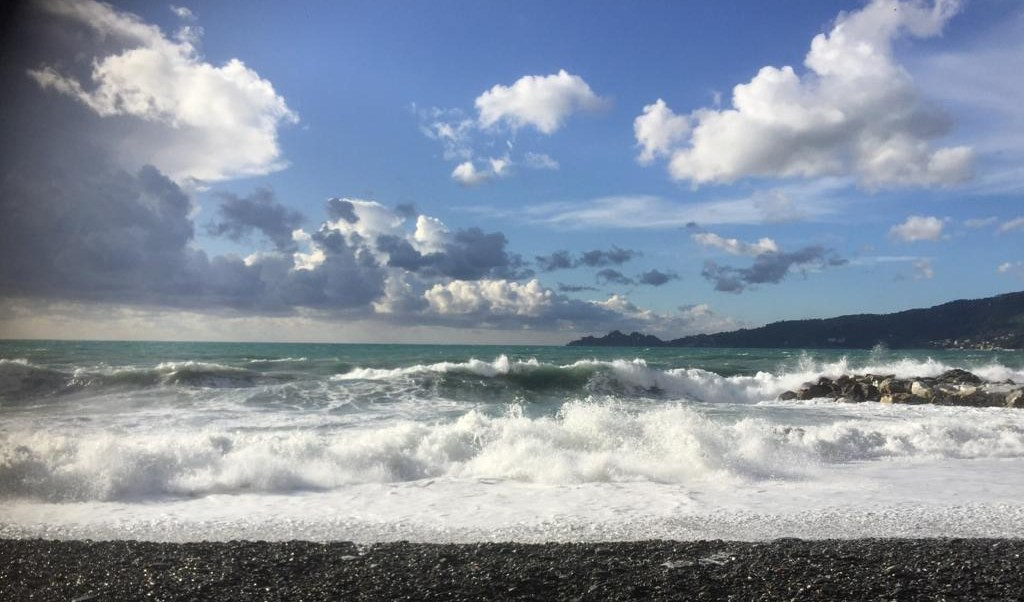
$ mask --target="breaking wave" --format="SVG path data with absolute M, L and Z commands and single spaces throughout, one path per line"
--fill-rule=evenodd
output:
M 571 402 L 556 415 L 530 418 L 514 405 L 504 416 L 490 416 L 475 410 L 443 423 L 401 422 L 379 427 L 326 433 L 307 430 L 248 432 L 225 430 L 129 433 L 86 431 L 68 434 L 21 430 L 0 436 L 0 496 L 61 501 L 142 499 L 247 492 L 285 493 L 300 490 L 324 490 L 361 483 L 388 483 L 434 479 L 506 480 L 561 485 L 601 482 L 656 482 L 660 483 L 743 482 L 813 478 L 814 471 L 836 464 L 882 460 L 1024 458 L 1024 419 L 1014 412 L 940 408 L 916 415 L 913 420 L 841 420 L 812 426 L 781 426 L 753 416 L 731 421 L 713 417 L 690 406 L 672 404 L 636 413 L 611 403 Z
M 503 354 L 490 362 L 474 359 L 464 362 L 444 362 L 395 368 L 355 368 L 331 378 L 340 382 L 363 381 L 420 383 L 425 386 L 439 383 L 450 388 L 471 387 L 493 380 L 496 386 L 510 386 L 528 391 L 558 389 L 590 395 L 597 394 L 654 396 L 703 402 L 752 403 L 774 399 L 781 393 L 823 376 L 834 378 L 844 374 L 863 374 L 894 375 L 901 378 L 935 376 L 955 367 L 929 358 L 924 360 L 902 359 L 887 363 L 853 364 L 844 357 L 834 362 L 816 362 L 808 356 L 801 357 L 795 366 L 783 367 L 777 372 L 760 371 L 752 375 L 723 376 L 700 368 L 679 368 L 663 369 L 652 367 L 644 359 L 582 360 L 564 365 L 542 363 L 534 359 L 513 361 Z M 986 380 L 1024 382 L 1024 371 L 995 363 L 968 368 Z

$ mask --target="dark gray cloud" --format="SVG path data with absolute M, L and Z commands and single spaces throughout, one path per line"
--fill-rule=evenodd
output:
M 597 282 L 605 284 L 632 285 L 636 282 L 631 278 L 612 268 L 606 268 L 597 272 L 595 276 Z
M 516 280 L 530 277 L 534 273 L 527 268 L 520 255 L 507 252 L 507 238 L 500 232 L 485 233 L 479 227 L 458 230 L 444 246 L 443 251 L 423 254 L 416 250 L 408 240 L 394 235 L 377 236 L 376 247 L 389 255 L 388 266 L 421 273 L 427 276 L 441 276 L 464 280 L 477 280 L 483 278 L 502 278 Z
M 326 213 L 329 220 L 336 221 L 340 219 L 350 223 L 356 223 L 359 218 L 355 211 L 354 205 L 349 201 L 338 198 L 332 198 L 327 201 L 326 208 Z
M 653 286 L 661 286 L 672 280 L 680 278 L 677 273 L 671 271 L 663 272 L 656 269 L 652 269 L 639 275 L 636 279 L 637 283 Z
M 641 255 L 639 251 L 623 249 L 613 245 L 609 251 L 595 250 L 583 252 L 580 257 L 579 264 L 589 267 L 599 267 L 615 265 L 620 265 L 632 259 Z
M 221 200 L 219 208 L 220 220 L 210 225 L 208 229 L 212 235 L 226 236 L 236 242 L 242 240 L 255 230 L 260 232 L 275 245 L 278 250 L 291 252 L 295 250 L 295 244 L 292 238 L 292 232 L 300 226 L 303 220 L 302 214 L 277 203 L 272 192 L 265 188 L 261 188 L 244 197 L 227 192 L 216 193 Z M 332 207 L 329 201 L 328 214 Z
M 108 302 L 125 305 L 169 307 L 214 311 L 229 308 L 265 314 L 289 313 L 299 306 L 359 312 L 383 293 L 384 270 L 346 244 L 324 246 L 324 261 L 312 270 L 292 270 L 292 257 L 278 253 L 263 254 L 248 262 L 235 255 L 210 256 L 195 247 L 194 203 L 181 187 L 153 166 L 134 166 L 135 158 L 124 153 L 125 133 L 150 126 L 131 117 L 103 117 L 70 98 L 43 90 L 27 76 L 27 69 L 59 61 L 67 72 L 84 76 L 91 70 L 90 51 L 77 61 L 84 40 L 101 46 L 116 41 L 98 40 L 80 26 L 37 18 L 23 19 L 0 39 L 0 79 L 5 85 L 5 104 L 0 120 L 0 168 L 0 297 L 66 301 Z M 278 248 L 292 249 L 291 230 L 298 225 L 299 215 L 282 207 L 264 190 L 245 197 L 221 194 L 223 209 L 214 228 L 227 236 L 242 238 L 250 232 L 265 234 Z
M 600 289 L 596 287 L 591 286 L 579 285 L 575 285 L 567 284 L 559 282 L 557 285 L 557 290 L 560 292 L 570 292 L 599 291 Z
M 544 272 L 581 267 L 601 267 L 621 265 L 632 259 L 641 255 L 639 251 L 623 249 L 613 245 L 610 250 L 592 250 L 581 253 L 579 257 L 574 257 L 568 250 L 560 250 L 545 256 L 535 256 L 538 267 Z
M 565 250 L 559 250 L 547 256 L 535 256 L 536 261 L 538 266 L 541 271 L 546 272 L 554 271 L 562 269 L 569 269 L 577 266 L 578 264 L 569 251 Z
M 471 280 L 489 277 L 516 279 L 527 277 L 533 274 L 525 269 L 521 256 L 508 253 L 506 249 L 507 241 L 505 235 L 499 232 L 484 233 L 478 226 L 457 231 L 452 242 L 446 244 L 443 259 L 438 265 L 438 271 L 443 275 L 459 279 Z
M 848 261 L 838 256 L 834 250 L 825 248 L 819 245 L 812 245 L 793 252 L 772 252 L 759 254 L 749 268 L 738 268 L 730 266 L 722 266 L 712 261 L 706 262 L 701 275 L 715 285 L 715 289 L 723 292 L 742 293 L 748 286 L 762 284 L 777 284 L 795 269 L 805 271 L 812 268 L 818 269 L 843 265 Z

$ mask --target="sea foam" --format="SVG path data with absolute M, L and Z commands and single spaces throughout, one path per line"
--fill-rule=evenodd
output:
M 249 431 L 212 430 L 187 432 L 153 428 L 150 432 L 9 432 L 0 437 L 0 491 L 4 496 L 56 500 L 107 500 L 257 491 L 285 493 L 300 490 L 326 490 L 361 483 L 395 483 L 437 478 L 510 480 L 551 485 L 640 481 L 681 484 L 711 481 L 747 482 L 809 478 L 828 466 L 855 462 L 1024 457 L 1024 418 L 1015 412 L 954 408 L 922 408 L 898 421 L 891 415 L 837 419 L 820 424 L 787 427 L 759 417 L 728 419 L 678 404 L 633 412 L 611 403 L 572 402 L 554 416 L 528 417 L 515 405 L 503 416 L 489 416 L 474 409 L 447 423 L 399 422 L 382 426 L 324 433 L 311 430 Z

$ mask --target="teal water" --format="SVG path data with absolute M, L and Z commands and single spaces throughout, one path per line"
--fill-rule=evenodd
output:
M 259 361 L 296 359 L 287 366 L 297 373 L 338 374 L 356 367 L 393 368 L 444 362 L 465 362 L 471 359 L 490 361 L 502 355 L 514 361 L 537 360 L 542 363 L 565 365 L 584 359 L 607 360 L 641 358 L 655 369 L 697 368 L 714 372 L 722 376 L 752 375 L 760 371 L 779 372 L 796 370 L 809 360 L 828 364 L 846 358 L 851 367 L 888 364 L 902 360 L 924 361 L 930 358 L 946 364 L 967 368 L 1000 364 L 1017 370 L 1024 366 L 1024 351 L 924 350 L 835 350 L 748 349 L 596 348 L 538 346 L 427 345 L 264 343 L 69 341 L 0 341 L 0 359 L 23 359 L 34 365 L 62 370 L 151 366 L 166 362 L 204 362 L 249 369 L 270 368 Z

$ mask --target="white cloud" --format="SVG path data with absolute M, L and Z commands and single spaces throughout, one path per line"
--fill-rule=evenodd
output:
M 701 334 L 735 329 L 739 326 L 734 319 L 718 315 L 706 304 L 680 306 L 676 312 L 659 312 L 639 307 L 623 296 L 614 294 L 604 301 L 591 302 L 596 306 L 604 308 L 630 321 L 627 331 L 635 329 L 667 339 L 694 334 Z
M 918 280 L 931 279 L 934 277 L 934 272 L 931 261 L 928 259 L 919 259 L 912 264 L 915 270 L 915 274 L 914 278 Z
M 557 170 L 561 167 L 558 162 L 547 154 L 528 152 L 524 156 L 524 165 L 534 169 Z
M 321 265 L 326 259 L 326 255 L 323 250 L 315 246 L 311 236 L 302 229 L 297 229 L 292 232 L 292 239 L 305 250 L 299 250 L 292 254 L 294 269 L 307 271 L 314 270 Z
M 561 70 L 555 74 L 544 76 L 524 76 L 510 86 L 496 85 L 476 98 L 477 119 L 468 119 L 461 109 L 420 108 L 413 104 L 411 109 L 420 118 L 420 129 L 427 137 L 439 141 L 443 147 L 445 160 L 458 162 L 451 173 L 452 179 L 464 185 L 473 186 L 509 175 L 510 167 L 519 165 L 532 169 L 558 170 L 559 162 L 547 154 L 528 151 L 520 157 L 512 157 L 513 145 L 511 140 L 503 140 L 507 150 L 505 156 L 485 158 L 484 149 L 494 150 L 495 143 L 502 143 L 498 136 L 509 132 L 496 126 L 503 125 L 513 132 L 530 125 L 543 134 L 551 134 L 561 127 L 567 118 L 576 112 L 600 110 L 609 102 L 596 95 L 581 77 Z
M 925 216 L 909 216 L 904 223 L 893 226 L 890 230 L 890 235 L 905 242 L 910 242 L 926 240 L 929 241 L 937 241 L 941 237 L 944 226 L 944 222 L 937 217 Z
M 499 279 L 473 281 L 455 280 L 445 283 L 436 283 L 421 295 L 426 302 L 425 315 L 455 323 L 460 319 L 476 325 L 496 324 L 530 326 L 546 329 L 561 328 L 568 332 L 583 329 L 605 331 L 612 329 L 639 330 L 665 337 L 675 337 L 691 334 L 713 332 L 736 327 L 736 322 L 730 318 L 718 315 L 706 305 L 683 306 L 674 312 L 659 312 L 639 307 L 623 296 L 613 295 L 602 301 L 583 301 L 568 298 L 544 287 L 536 279 L 523 283 Z
M 382 263 L 387 263 L 388 254 L 378 249 L 375 242 L 384 235 L 407 240 L 415 237 L 408 235 L 404 226 L 408 219 L 389 207 L 377 202 L 351 198 L 341 198 L 340 201 L 351 205 L 355 220 L 350 221 L 342 217 L 332 221 L 325 221 L 323 226 L 344 236 L 347 244 L 353 248 L 358 256 L 367 255 Z M 319 247 L 314 246 L 313 256 L 315 257 Z
M 483 280 L 471 281 L 455 280 L 444 284 L 438 283 L 424 293 L 424 297 L 429 305 L 430 310 L 439 314 L 470 314 L 485 313 L 491 315 L 540 316 L 555 300 L 555 295 L 551 290 L 543 288 L 537 280 L 533 279 L 525 283 L 503 280 Z
M 476 98 L 475 105 L 479 112 L 479 125 L 488 129 L 499 123 L 504 123 L 514 131 L 528 125 L 545 134 L 551 134 L 561 127 L 566 118 L 577 111 L 595 111 L 605 106 L 608 102 L 596 95 L 581 77 L 561 70 L 556 74 L 542 76 L 530 75 L 522 77 L 510 86 L 496 85 Z
M 456 166 L 451 174 L 451 178 L 466 186 L 474 186 L 485 182 L 492 178 L 494 174 L 487 170 L 478 170 L 472 161 L 466 161 Z
M 963 181 L 971 176 L 972 149 L 962 146 L 931 150 L 930 142 L 948 131 L 947 119 L 922 100 L 910 76 L 892 57 L 892 43 L 901 36 L 928 37 L 940 34 L 943 26 L 960 8 L 958 0 L 937 0 L 931 7 L 922 2 L 875 0 L 861 10 L 840 15 L 830 33 L 816 36 L 804 61 L 808 71 L 800 75 L 791 67 L 763 67 L 751 81 L 733 88 L 732 107 L 722 110 L 703 108 L 688 115 L 693 128 L 686 146 L 673 146 L 669 166 L 671 177 L 696 183 L 727 182 L 750 176 L 789 177 L 794 176 L 813 177 L 831 174 L 853 174 L 868 186 L 897 185 L 944 185 Z M 668 132 L 659 132 L 660 138 L 636 137 L 645 151 L 640 158 L 669 153 Z
M 448 229 L 442 221 L 436 218 L 424 215 L 417 216 L 416 228 L 413 234 L 412 244 L 417 251 L 424 254 L 435 253 L 443 251 L 445 243 L 448 241 L 450 233 Z
M 998 227 L 999 232 L 1004 233 L 1024 228 L 1024 215 L 1007 221 L 1002 224 Z
M 51 12 L 87 25 L 103 38 L 121 43 L 123 50 L 95 58 L 89 79 L 80 81 L 48 64 L 28 72 L 42 86 L 75 98 L 102 117 L 121 116 L 135 117 L 149 127 L 140 127 L 121 144 L 125 155 L 141 163 L 150 163 L 179 181 L 191 179 L 212 181 L 271 172 L 285 167 L 278 142 L 278 127 L 299 121 L 270 82 L 235 58 L 218 67 L 202 61 L 194 45 L 195 28 L 173 40 L 166 37 L 158 27 L 147 24 L 136 16 L 94 1 L 49 0 L 42 5 Z
M 512 162 L 508 155 L 497 158 L 489 158 L 486 162 L 486 167 L 478 168 L 472 159 L 461 163 L 454 168 L 451 174 L 452 179 L 466 186 L 475 186 L 499 178 L 507 176 Z
M 716 248 L 734 255 L 746 255 L 755 256 L 770 252 L 776 252 L 780 249 L 773 239 L 765 237 L 760 239 L 754 243 L 746 243 L 734 238 L 728 239 L 713 233 L 707 232 L 694 234 L 692 237 L 695 241 L 704 246 Z
M 684 116 L 677 115 L 670 110 L 660 97 L 652 104 L 643 107 L 643 114 L 634 119 L 634 132 L 637 144 L 642 149 L 637 161 L 643 164 L 649 163 L 659 156 L 668 156 L 675 147 L 684 140 L 690 129 L 689 120 Z

